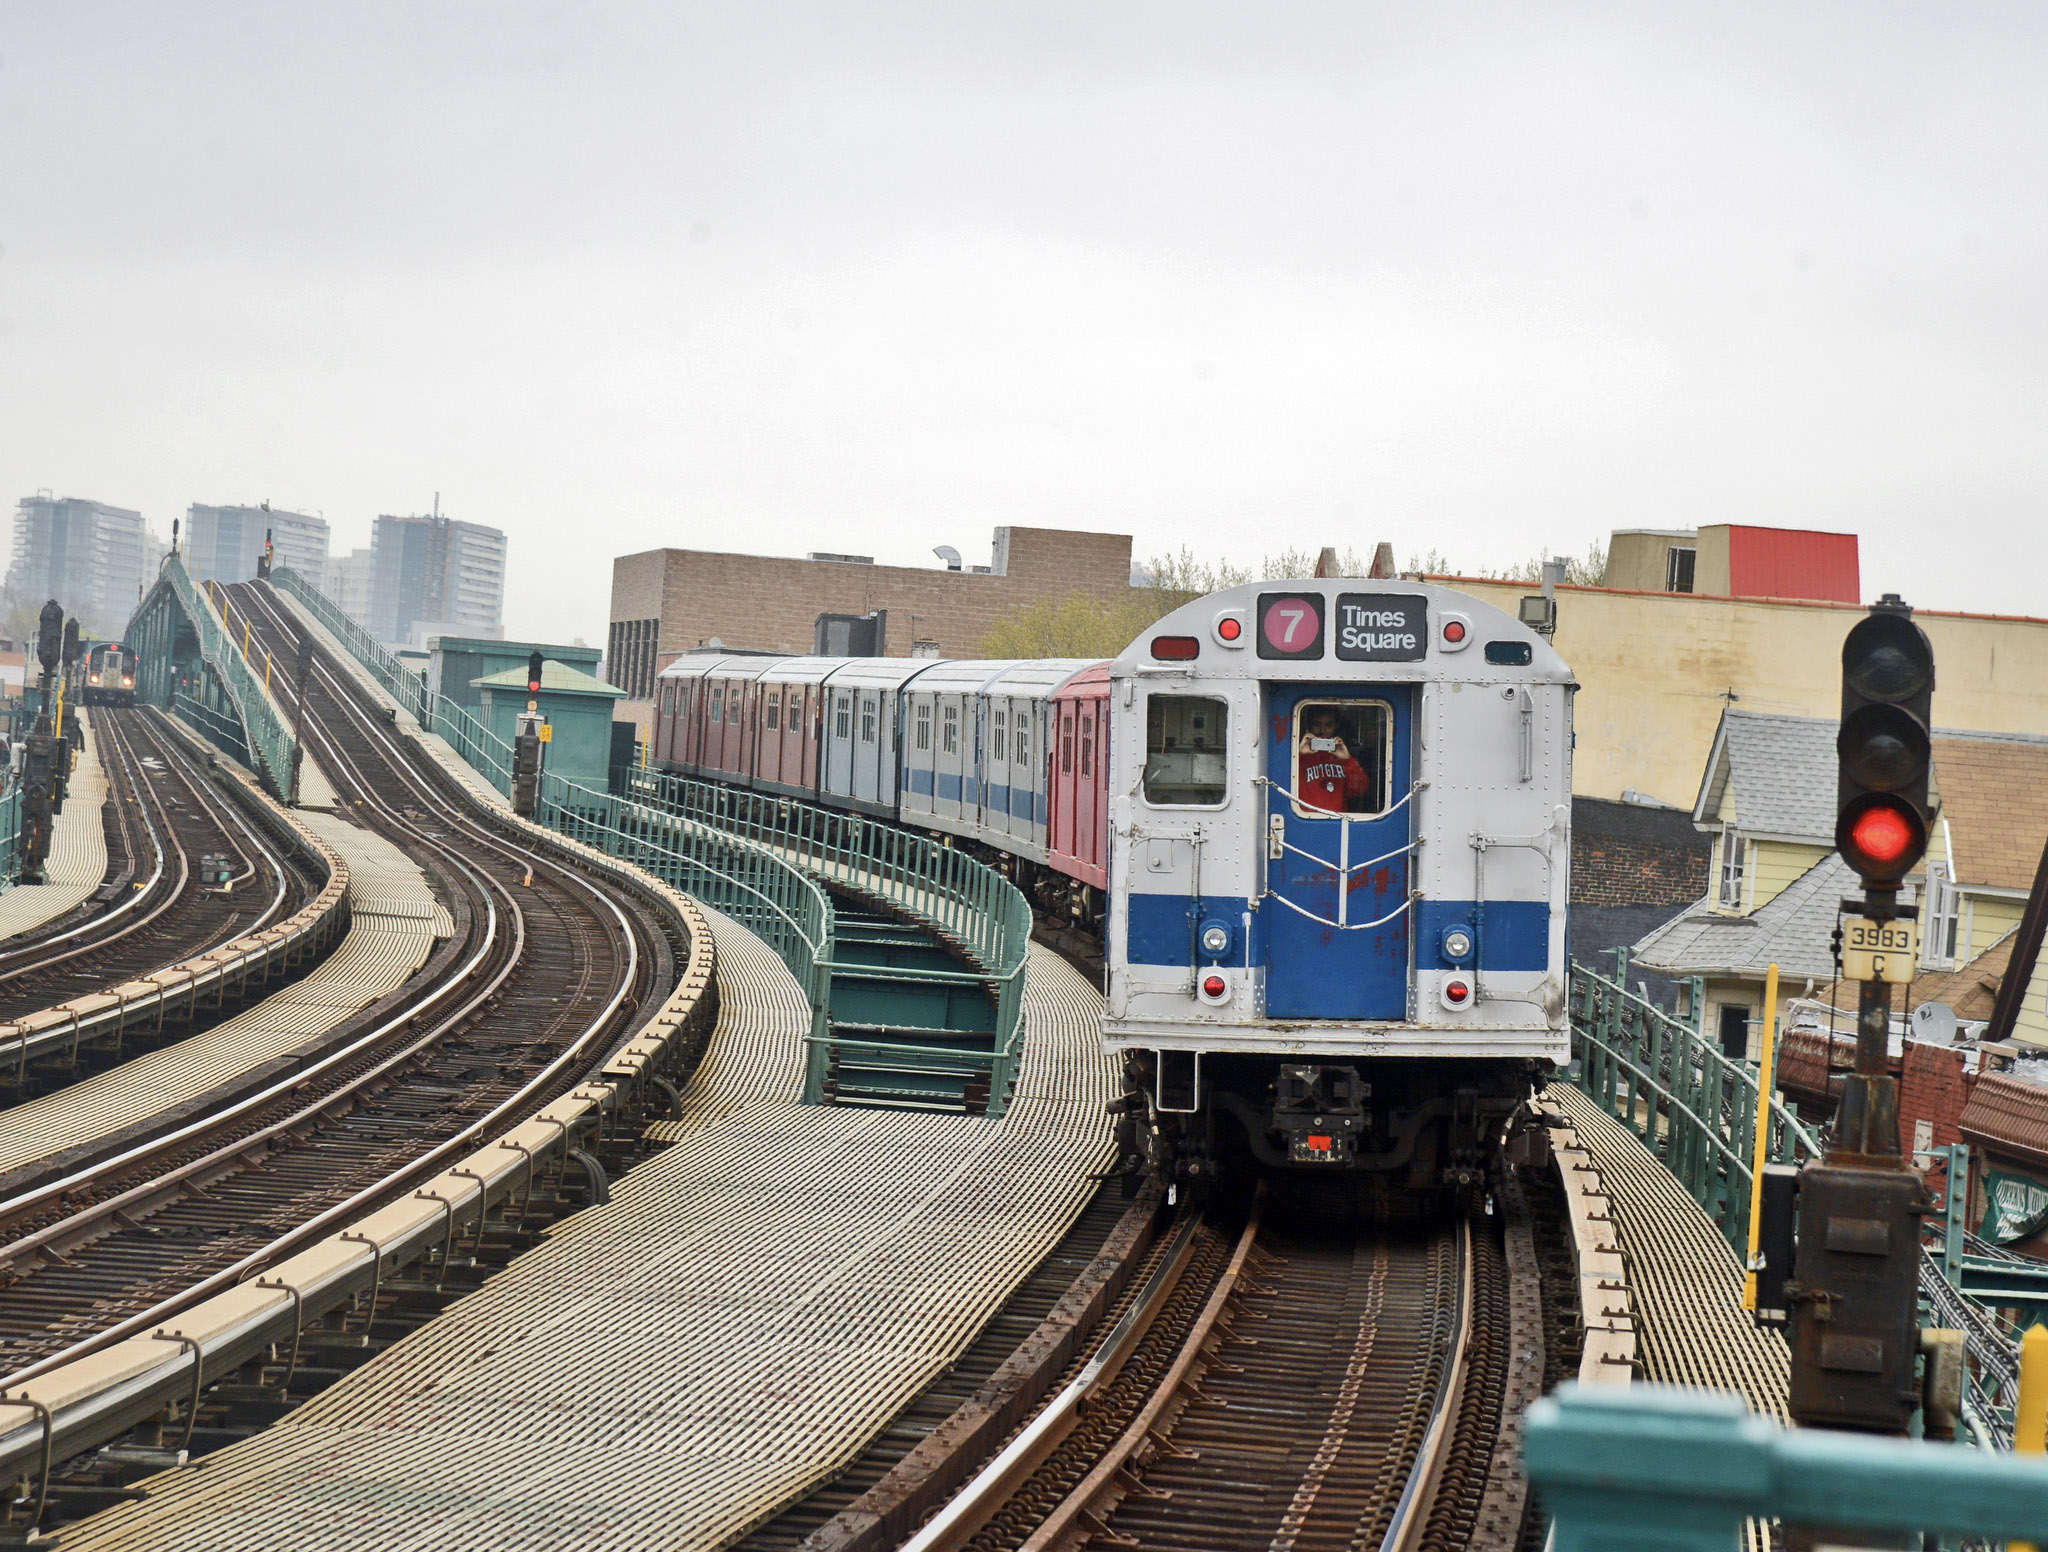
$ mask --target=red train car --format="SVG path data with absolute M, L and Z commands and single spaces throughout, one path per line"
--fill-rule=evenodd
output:
M 1105 662 L 1081 671 L 1051 696 L 1055 725 L 1053 764 L 1049 779 L 1048 862 L 1054 870 L 1100 890 L 1107 889 L 1108 732 L 1109 728 L 1110 665 Z

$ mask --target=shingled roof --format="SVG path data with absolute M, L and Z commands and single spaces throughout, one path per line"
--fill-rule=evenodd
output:
M 1672 976 L 1762 976 L 1773 961 L 1779 965 L 1782 978 L 1794 984 L 1808 977 L 1825 982 L 1832 974 L 1832 932 L 1838 900 L 1856 887 L 1856 877 L 1836 854 L 1830 853 L 1750 916 L 1733 916 L 1712 908 L 1711 898 L 1704 898 L 1680 916 L 1642 938 L 1631 951 L 1631 960 L 1650 970 Z
M 1933 740 L 1936 781 L 1955 850 L 1956 879 L 1959 884 L 2021 890 L 2030 889 L 2048 834 L 2048 737 L 1937 732 Z
M 1831 845 L 1834 830 L 1837 776 L 1836 734 L 1839 726 L 1834 720 L 1748 712 L 1731 707 L 1724 711 L 1694 812 L 1695 823 L 1712 824 L 1730 782 L 1734 787 L 1736 824 L 1744 834 L 1774 836 Z

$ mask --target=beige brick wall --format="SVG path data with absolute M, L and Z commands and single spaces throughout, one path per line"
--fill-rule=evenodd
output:
M 888 651 L 906 656 L 915 638 L 935 639 L 946 657 L 976 655 L 981 638 L 998 619 L 1021 604 L 1083 590 L 1109 601 L 1128 589 L 1131 545 L 1129 535 L 1015 527 L 997 530 L 996 555 L 1007 559 L 1004 575 L 668 549 L 616 558 L 610 618 L 617 620 L 660 617 L 659 651 L 667 656 L 719 639 L 726 646 L 801 653 L 811 650 L 817 615 L 888 609 Z

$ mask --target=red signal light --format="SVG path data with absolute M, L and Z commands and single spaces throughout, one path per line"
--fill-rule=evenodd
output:
M 1239 618 L 1226 616 L 1217 624 L 1217 635 L 1225 641 L 1236 641 L 1241 637 L 1243 626 Z
M 1227 988 L 1225 980 L 1220 976 L 1212 975 L 1203 980 L 1203 990 L 1206 995 L 1212 998 L 1220 998 L 1225 992 Z
M 1888 805 L 1868 808 L 1851 824 L 1851 840 L 1857 851 L 1873 862 L 1887 867 L 1902 858 L 1914 846 L 1914 831 L 1901 813 Z
M 1443 628 L 1443 636 L 1446 641 L 1453 643 L 1463 642 L 1467 633 L 1466 627 L 1463 622 L 1454 619 L 1446 622 Z
M 1195 659 L 1199 652 L 1199 640 L 1191 636 L 1158 636 L 1151 641 L 1151 653 L 1155 659 L 1165 661 L 1182 661 Z

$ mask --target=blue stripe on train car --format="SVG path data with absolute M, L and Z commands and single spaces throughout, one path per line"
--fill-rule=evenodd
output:
M 1487 900 L 1482 921 L 1474 901 L 1424 900 L 1418 903 L 1416 961 L 1419 969 L 1444 970 L 1454 966 L 1442 956 L 1442 933 L 1451 926 L 1478 927 L 1479 969 L 1503 972 L 1542 972 L 1549 968 L 1549 905 L 1546 901 Z
M 984 806 L 990 810 L 1005 813 L 1009 811 L 1012 800 L 1012 789 L 1005 784 L 990 783 L 986 788 L 987 799 Z
M 1193 909 L 1197 902 L 1182 894 L 1165 895 L 1134 893 L 1127 895 L 1127 961 L 1132 964 L 1189 965 L 1194 928 L 1212 916 L 1238 926 L 1247 903 L 1242 897 L 1203 897 L 1199 916 Z M 1548 968 L 1549 905 L 1540 901 L 1488 901 L 1480 929 L 1480 970 L 1503 972 L 1542 972 Z M 1442 957 L 1442 932 L 1451 925 L 1472 926 L 1477 918 L 1474 901 L 1419 901 L 1417 963 L 1422 970 L 1442 970 L 1454 967 Z
M 1163 895 L 1132 892 L 1127 897 L 1127 960 L 1133 964 L 1188 966 L 1194 958 L 1194 932 L 1200 922 L 1214 918 L 1230 922 L 1234 934 L 1240 932 L 1247 901 L 1241 897 L 1203 897 L 1199 900 L 1183 894 Z M 1241 945 L 1232 950 L 1233 962 L 1241 952 Z
M 931 796 L 934 789 L 934 773 L 932 769 L 921 767 L 909 767 L 905 773 L 909 792 L 914 795 Z
M 1014 786 L 1008 789 L 1008 810 L 1013 816 L 1031 820 L 1037 805 L 1036 795 L 1030 788 Z
M 961 801 L 962 779 L 958 773 L 942 772 L 937 774 L 937 797 L 942 800 L 956 802 Z

